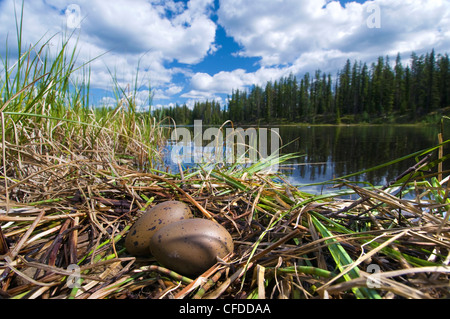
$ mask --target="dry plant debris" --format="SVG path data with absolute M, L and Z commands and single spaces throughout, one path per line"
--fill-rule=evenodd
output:
M 298 188 L 259 173 L 257 168 L 236 168 L 205 167 L 181 174 L 172 174 L 150 169 L 138 169 L 132 157 L 111 156 L 111 150 L 93 152 L 68 150 L 58 143 L 43 143 L 37 138 L 21 146 L 2 143 L 7 158 L 5 183 L 1 184 L 0 239 L 0 293 L 3 298 L 281 298 L 449 298 L 450 259 L 448 177 L 433 186 L 416 183 L 415 198 L 403 199 L 392 195 L 389 188 L 363 188 L 343 181 L 341 185 L 355 193 L 359 198 L 350 200 L 335 196 L 315 196 L 301 192 Z M 190 205 L 196 216 L 213 219 L 224 226 L 233 236 L 236 251 L 197 278 L 187 278 L 162 267 L 152 258 L 134 258 L 124 248 L 124 240 L 128 230 L 146 207 L 167 200 L 180 200 Z

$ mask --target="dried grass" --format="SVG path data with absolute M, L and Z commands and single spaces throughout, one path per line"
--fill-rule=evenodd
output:
M 449 298 L 450 247 L 447 199 L 441 203 L 425 194 L 433 190 L 446 191 L 447 178 L 437 186 L 422 188 L 413 199 L 401 199 L 380 188 L 363 188 L 347 183 L 342 184 L 358 195 L 360 199 L 348 200 L 332 197 L 308 195 L 285 183 L 277 183 L 269 176 L 247 173 L 245 169 L 229 169 L 216 167 L 207 174 L 201 169 L 181 175 L 137 169 L 135 162 L 112 156 L 107 143 L 99 142 L 99 150 L 68 150 L 64 145 L 41 137 L 30 139 L 30 144 L 14 145 L 6 143 L 8 193 L 9 201 L 7 206 L 5 184 L 1 185 L 2 207 L 0 221 L 3 243 L 0 265 L 1 295 L 10 298 L 303 298 Z M 214 219 L 229 230 L 235 242 L 235 252 L 197 278 L 187 278 L 162 267 L 152 258 L 134 258 L 124 249 L 123 242 L 129 228 L 147 206 L 174 199 L 188 203 L 198 217 Z M 135 154 L 137 145 L 125 151 L 129 155 Z M 68 288 L 79 277 L 79 287 Z

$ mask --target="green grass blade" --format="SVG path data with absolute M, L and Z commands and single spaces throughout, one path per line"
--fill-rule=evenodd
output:
M 356 176 L 373 171 L 377 170 L 381 168 L 390 166 L 402 161 L 407 160 L 405 159 L 416 158 L 425 155 L 432 152 L 436 150 L 440 147 L 450 143 L 450 139 L 445 141 L 435 146 L 422 150 L 412 153 L 385 163 L 360 171 L 346 175 L 334 179 L 331 181 L 336 181 L 344 179 L 348 179 L 350 177 Z M 399 180 L 398 183 L 400 183 L 404 180 Z
M 342 246 L 336 239 L 331 238 L 325 241 L 329 245 L 328 248 L 337 266 L 341 272 L 345 271 L 347 266 L 354 262 Z M 365 298 L 372 299 L 381 299 L 378 293 L 371 289 L 365 288 L 352 288 L 357 298 L 361 299 Z M 333 235 L 315 216 L 311 216 L 312 221 L 314 225 L 320 234 L 324 237 L 333 237 Z M 360 277 L 358 268 L 356 267 L 352 269 L 347 273 L 343 275 L 344 279 L 348 281 Z

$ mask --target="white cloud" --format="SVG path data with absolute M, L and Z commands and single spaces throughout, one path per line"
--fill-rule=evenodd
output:
M 432 1 L 420 0 L 382 0 L 368 1 L 364 3 L 350 2 L 343 7 L 338 1 L 312 0 L 287 0 L 283 1 L 265 0 L 254 1 L 250 0 L 229 0 L 220 2 L 220 7 L 218 11 L 219 23 L 225 28 L 227 35 L 233 37 L 243 49 L 235 54 L 246 57 L 260 57 L 260 68 L 253 73 L 240 69 L 227 72 L 222 71 L 215 74 L 198 73 L 192 76 L 191 83 L 192 90 L 185 96 L 211 96 L 213 92 L 230 94 L 233 89 L 241 88 L 254 84 L 264 85 L 268 81 L 277 79 L 290 73 L 301 74 L 318 70 L 334 73 L 341 68 L 347 59 L 354 60 L 373 61 L 380 55 L 395 55 L 399 52 L 408 56 L 413 51 L 428 51 L 433 48 L 445 51 L 450 49 L 450 2 L 443 0 Z M 369 4 L 374 4 L 380 13 L 380 28 L 370 28 L 367 21 L 374 16 Z
M 104 96 L 106 97 L 102 97 L 99 104 L 102 106 L 111 107 L 116 107 L 117 105 L 117 101 L 116 99 L 111 97 L 108 97 Z
M 244 69 L 237 69 L 230 72 L 221 71 L 213 76 L 206 73 L 198 73 L 193 76 L 191 80 L 191 85 L 193 90 L 206 91 L 211 91 L 219 93 L 226 93 L 230 92 L 234 88 L 238 88 L 248 84 L 245 78 L 247 74 Z
M 171 69 L 169 64 L 175 61 L 189 65 L 200 62 L 206 55 L 216 50 L 215 38 L 216 24 L 210 19 L 212 0 L 192 0 L 186 5 L 180 1 L 142 0 L 127 1 L 123 0 L 108 1 L 98 0 L 35 0 L 24 2 L 23 41 L 24 45 L 34 44 L 41 39 L 41 45 L 52 36 L 57 35 L 52 41 L 50 47 L 56 49 L 61 44 L 61 35 L 75 31 L 70 41 L 69 51 L 76 45 L 79 52 L 77 61 L 81 64 L 101 55 L 102 56 L 90 63 L 91 71 L 91 85 L 103 89 L 111 89 L 112 81 L 108 67 L 115 76 L 122 87 L 134 83 L 138 63 L 140 77 L 145 85 L 151 82 L 152 87 L 160 89 L 168 96 L 179 93 L 181 88 L 170 85 L 174 75 L 181 72 L 188 73 L 179 69 Z M 10 49 L 16 42 L 14 11 L 14 0 L 2 0 L 0 4 L 0 53 L 4 50 L 5 40 L 8 35 Z M 80 28 L 73 30 L 73 25 L 68 27 L 65 12 L 68 6 L 75 3 L 78 7 L 81 15 Z M 15 1 L 18 14 L 20 15 L 21 5 L 20 1 Z M 46 37 L 40 39 L 45 33 Z
M 167 88 L 166 93 L 170 96 L 180 93 L 182 91 L 183 87 L 175 85 L 170 85 L 168 89 Z
M 173 84 L 171 84 L 165 89 L 155 89 L 154 92 L 154 99 L 161 100 L 169 99 L 175 95 L 179 93 L 184 89 L 182 88 L 184 87 Z
M 236 69 L 232 71 L 222 71 L 212 76 L 206 73 L 197 73 L 192 76 L 190 86 L 191 84 L 191 91 L 182 95 L 184 97 L 202 99 L 214 99 L 217 94 L 231 94 L 233 89 L 243 89 L 254 84 L 257 85 L 264 86 L 267 81 L 273 81 L 277 80 L 282 76 L 286 76 L 290 73 L 296 73 L 295 67 L 289 66 L 287 67 L 262 67 L 254 72 L 248 72 L 243 69 Z
M 186 98 L 197 100 L 210 100 L 216 98 L 216 94 L 214 91 L 204 90 L 192 90 L 190 91 L 182 94 L 181 97 Z
M 363 55 L 382 55 L 386 53 L 416 50 L 431 50 L 430 46 L 441 47 L 446 50 L 450 47 L 449 30 L 450 23 L 449 19 L 450 3 L 446 0 L 429 1 L 425 0 L 376 0 L 363 3 L 349 2 L 343 8 L 338 1 L 312 0 L 287 0 L 283 1 L 261 0 L 256 3 L 250 0 L 235 0 L 231 1 L 221 1 L 218 13 L 220 24 L 225 28 L 228 35 L 233 37 L 243 48 L 239 55 L 253 57 L 261 57 L 261 65 L 266 66 L 294 63 L 304 53 L 324 52 L 337 50 L 348 55 L 356 53 Z M 375 4 L 379 9 L 381 20 L 381 28 L 369 28 L 367 22 L 373 12 L 367 10 L 370 4 Z
M 79 3 L 83 18 L 81 25 L 83 40 L 94 43 L 101 48 L 123 54 L 142 54 L 148 51 L 161 53 L 161 57 L 168 61 L 177 60 L 183 63 L 195 63 L 201 60 L 207 53 L 214 41 L 216 25 L 206 15 L 208 3 L 204 3 L 203 11 L 198 5 L 191 10 L 190 6 L 180 14 L 181 7 L 169 1 L 167 6 L 158 2 L 151 3 L 143 0 L 136 0 L 132 2 L 124 0 L 109 1 L 95 0 L 91 1 L 81 0 Z M 169 19 L 165 11 L 174 10 L 175 17 Z

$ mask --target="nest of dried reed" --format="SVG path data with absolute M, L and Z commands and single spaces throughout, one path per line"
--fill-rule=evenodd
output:
M 276 182 L 272 177 L 260 173 L 259 167 L 243 168 L 221 168 L 216 166 L 175 174 L 136 168 L 136 144 L 130 143 L 121 155 L 110 149 L 100 151 L 68 149 L 61 143 L 43 141 L 41 136 L 21 145 L 3 144 L 5 159 L 3 169 L 6 183 L 1 184 L 0 239 L 0 295 L 5 298 L 249 298 L 449 298 L 450 259 L 448 177 L 434 184 L 412 183 L 416 197 L 405 199 L 392 195 L 392 186 L 364 188 L 342 181 L 340 185 L 355 194 L 353 200 L 330 195 L 315 196 L 305 193 L 285 182 Z M 152 258 L 136 258 L 128 254 L 123 244 L 129 228 L 147 206 L 174 199 L 188 203 L 197 216 L 213 218 L 229 230 L 235 242 L 235 252 L 197 278 L 187 278 L 162 267 Z M 425 158 L 408 172 L 412 177 L 429 159 Z M 105 148 L 109 143 L 98 143 Z

